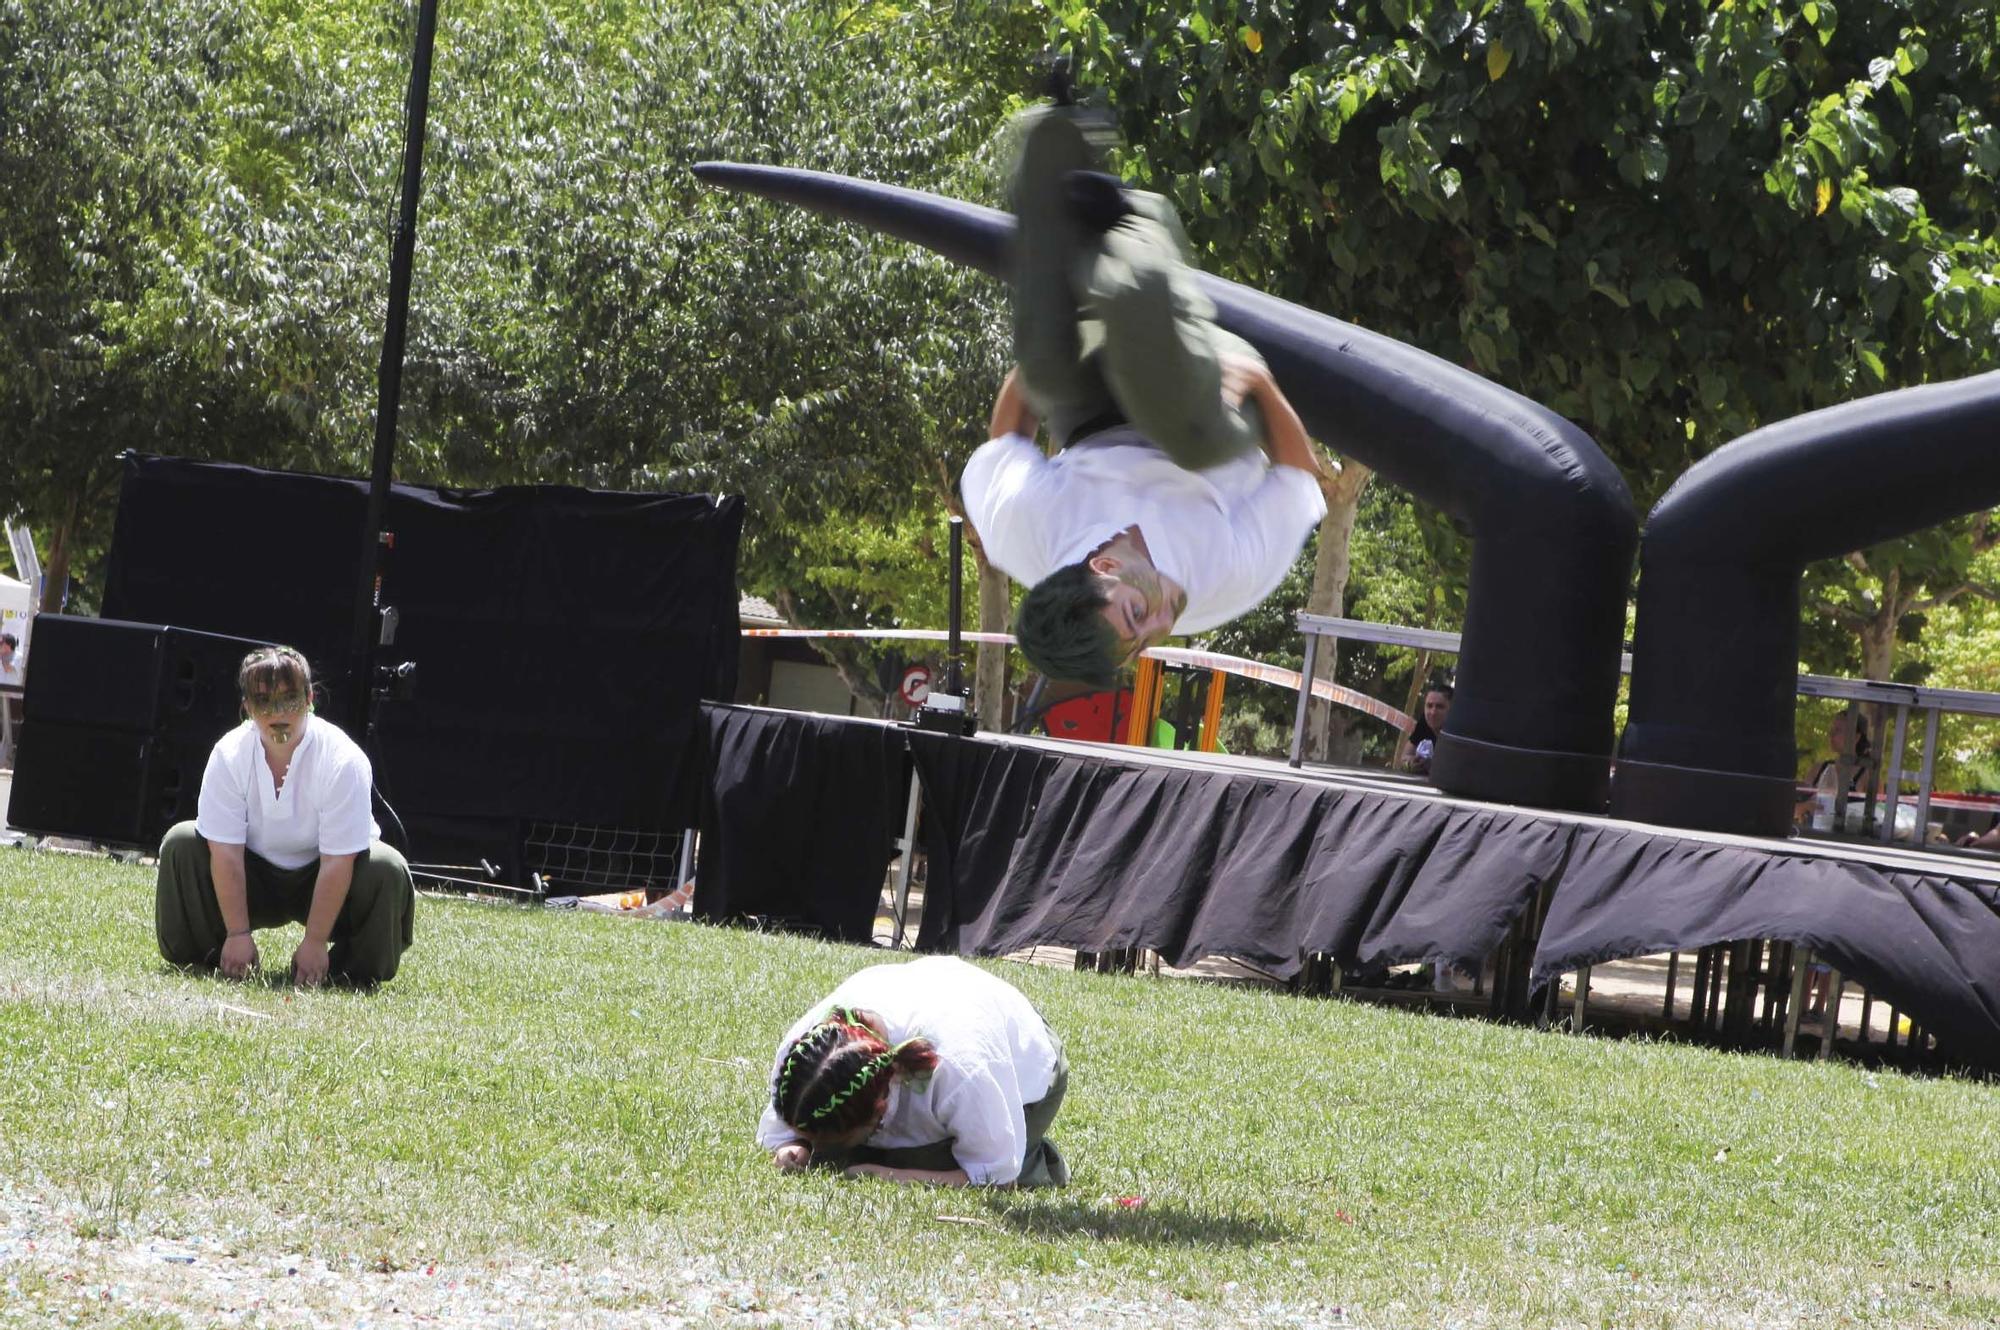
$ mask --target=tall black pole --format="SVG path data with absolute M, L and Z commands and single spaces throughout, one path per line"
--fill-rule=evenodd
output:
M 963 518 L 954 514 L 949 519 L 949 607 L 947 668 L 943 691 L 954 697 L 962 695 L 962 649 L 961 626 L 962 606 Z
M 350 733 L 362 737 L 368 728 L 373 689 L 373 655 L 378 631 L 377 614 L 384 543 L 384 525 L 396 447 L 409 300 L 438 0 L 421 0 L 406 108 L 406 135 L 402 170 L 400 206 L 392 241 L 389 299 L 378 381 L 378 401 L 369 498 L 361 542 L 352 626 L 347 717 Z

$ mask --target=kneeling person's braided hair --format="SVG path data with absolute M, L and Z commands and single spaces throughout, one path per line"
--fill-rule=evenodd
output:
M 928 1041 L 915 1037 L 890 1046 L 850 1008 L 836 1006 L 826 1018 L 799 1037 L 785 1053 L 773 1090 L 773 1106 L 781 1120 L 805 1136 L 840 1135 L 873 1121 L 885 1107 L 894 1074 L 926 1074 L 937 1066 L 937 1053 Z

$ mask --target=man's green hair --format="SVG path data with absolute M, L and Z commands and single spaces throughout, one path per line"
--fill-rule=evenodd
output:
M 1109 601 L 1098 577 L 1085 560 L 1058 569 L 1031 588 L 1019 608 L 1014 629 L 1020 649 L 1035 668 L 1052 680 L 1075 680 L 1106 688 L 1115 686 L 1121 658 L 1119 639 L 1100 613 Z

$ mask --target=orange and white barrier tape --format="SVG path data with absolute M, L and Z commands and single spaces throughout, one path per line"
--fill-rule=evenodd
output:
M 1297 691 L 1300 685 L 1301 672 L 1224 654 L 1183 648 L 1153 647 L 1143 653 L 1168 664 L 1207 669 Z M 1325 679 L 1313 681 L 1313 698 L 1361 711 L 1408 735 L 1414 729 L 1415 718 L 1373 697 Z M 949 641 L 950 634 L 942 630 L 838 630 L 742 628 L 743 637 L 806 639 L 815 638 L 904 640 L 935 642 Z M 1016 639 L 1007 633 L 962 632 L 962 642 L 1013 645 Z

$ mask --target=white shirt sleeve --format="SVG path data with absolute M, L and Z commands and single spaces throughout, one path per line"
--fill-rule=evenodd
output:
M 1018 1180 L 1025 1162 L 1026 1134 L 1025 1110 L 1012 1061 L 1004 1060 L 983 1065 L 956 1085 L 936 1105 L 937 1116 L 951 1133 L 953 1155 L 973 1185 L 1003 1185 Z
M 244 788 L 242 764 L 231 760 L 239 746 L 230 742 L 237 732 L 233 731 L 211 749 L 198 796 L 196 830 L 208 842 L 244 846 L 248 838 L 248 791 Z
M 756 1139 L 759 1146 L 768 1151 L 775 1151 L 786 1145 L 801 1141 L 805 1139 L 785 1124 L 767 1100 L 760 1116 L 756 1131 Z
M 976 450 L 967 463 L 960 480 L 960 490 L 968 516 L 989 560 L 1017 581 L 1031 586 L 1055 570 L 1043 523 L 1048 504 L 1037 501 L 1035 491 L 1043 487 L 1051 462 L 1029 438 L 1016 434 L 993 439 Z
M 319 796 L 319 854 L 324 855 L 357 854 L 368 849 L 373 839 L 374 827 L 371 810 L 372 769 L 365 755 L 357 750 L 327 764 L 320 783 Z
M 1327 513 L 1326 501 L 1316 479 L 1307 472 L 1291 466 L 1270 466 L 1262 482 L 1236 506 L 1231 525 L 1238 565 L 1246 579 L 1265 588 L 1265 595 L 1286 575 L 1310 534 Z
M 1233 590 L 1226 604 L 1199 615 L 1188 615 L 1174 625 L 1177 633 L 1197 633 L 1213 628 L 1255 608 L 1278 586 L 1290 569 L 1309 536 L 1328 511 L 1316 478 L 1295 467 L 1272 465 L 1256 488 L 1232 505 L 1230 511 L 1227 585 Z

